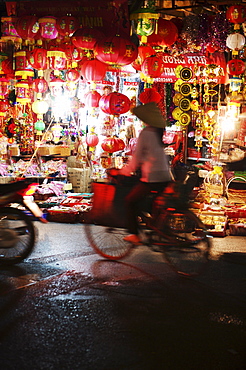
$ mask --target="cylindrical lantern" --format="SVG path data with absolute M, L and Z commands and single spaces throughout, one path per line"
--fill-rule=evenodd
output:
M 66 56 L 64 50 L 61 46 L 51 46 L 47 52 L 48 61 L 49 65 L 49 68 L 54 70 L 54 73 L 58 75 L 60 73 L 57 71 L 61 70 L 66 69 Z
M 147 58 L 146 58 L 143 63 L 141 69 L 142 73 L 143 73 L 147 76 L 152 78 L 156 78 L 160 77 L 163 71 L 163 68 L 164 66 L 162 58 L 157 56 L 151 56 Z
M 109 37 L 105 37 L 95 45 L 94 54 L 98 60 L 107 64 L 113 65 L 117 65 L 121 66 L 130 64 L 137 58 L 138 54 L 138 49 L 136 45 L 132 42 L 130 38 L 119 36 L 113 36 Z
M 58 31 L 61 36 L 65 36 L 70 37 L 79 27 L 79 23 L 78 19 L 70 15 L 65 15 L 65 16 L 58 18 L 56 22 L 56 27 Z
M 4 99 L 4 97 L 8 94 L 8 90 L 9 80 L 5 78 L 0 78 L 0 99 Z
M 72 43 L 78 48 L 89 50 L 93 50 L 96 43 L 97 42 L 101 40 L 104 36 L 104 34 L 99 30 L 95 28 L 90 28 L 82 27 L 84 28 L 77 29 L 71 38 Z
M 99 106 L 103 112 L 108 114 L 117 115 L 123 114 L 129 111 L 131 103 L 130 99 L 125 95 L 117 92 L 113 92 L 105 96 L 102 96 L 99 101 Z
M 228 35 L 228 36 L 226 40 L 226 45 L 229 49 L 234 50 L 239 50 L 243 49 L 243 48 L 245 44 L 245 38 L 242 34 L 236 33 L 235 33 Z
M 155 30 L 156 26 L 156 22 L 159 18 L 159 14 L 147 8 L 143 8 L 143 9 L 138 10 L 130 15 L 130 19 L 134 21 L 135 25 L 135 31 L 137 35 L 142 36 L 141 40 L 142 42 L 146 42 L 146 37 L 151 35 Z
M 28 77 L 32 77 L 34 76 L 34 72 L 32 67 L 29 64 L 29 62 L 27 56 L 28 52 L 25 50 L 20 50 L 14 53 L 15 61 L 15 76 L 20 78 L 21 79 L 27 79 Z
M 48 16 L 40 18 L 38 20 L 40 27 L 40 33 L 42 38 L 47 39 L 53 39 L 57 38 L 58 34 L 58 31 L 56 27 L 56 18 L 52 16 Z
M 96 59 L 92 59 L 84 62 L 81 68 L 81 73 L 83 77 L 86 81 L 102 81 L 104 78 L 106 73 L 107 67 L 108 66 L 104 63 Z
M 19 81 L 21 82 L 17 82 L 16 87 L 16 102 L 18 102 L 23 105 L 24 105 L 31 102 L 30 90 L 30 86 L 28 82 L 26 81 Z

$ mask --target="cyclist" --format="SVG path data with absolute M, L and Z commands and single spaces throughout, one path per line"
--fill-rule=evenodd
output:
M 160 192 L 166 187 L 167 183 L 171 181 L 171 174 L 169 160 L 164 151 L 164 144 L 162 140 L 165 122 L 160 110 L 155 102 L 151 102 L 144 105 L 137 106 L 131 110 L 145 125 L 138 138 L 135 150 L 130 161 L 118 172 L 121 175 L 130 176 L 138 170 L 140 170 L 141 175 L 139 181 L 131 190 L 125 199 L 127 227 L 130 234 L 123 239 L 134 244 L 142 244 L 138 232 L 137 220 L 138 214 L 138 206 L 145 197 L 153 191 Z

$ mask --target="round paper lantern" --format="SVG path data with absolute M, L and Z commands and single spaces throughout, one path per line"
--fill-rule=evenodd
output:
M 38 19 L 36 16 L 32 15 L 29 15 L 18 18 L 16 25 L 16 29 L 20 37 L 24 40 L 28 40 L 37 39 L 40 35 L 39 28 L 40 28 L 39 24 Z
M 61 36 L 72 36 L 75 31 L 79 28 L 79 23 L 78 19 L 70 15 L 66 15 L 57 19 L 56 23 L 56 27 L 58 31 Z
M 245 69 L 245 62 L 243 60 L 234 58 L 236 59 L 234 59 L 230 60 L 227 65 L 227 70 L 228 74 L 232 75 L 236 75 L 236 76 L 244 73 Z
M 138 47 L 138 56 L 140 59 L 141 63 L 143 63 L 143 62 L 147 57 L 152 56 L 156 54 L 155 50 L 150 46 L 148 45 L 143 45 Z
M 145 90 L 144 91 L 140 93 L 139 98 L 140 102 L 144 104 L 152 102 L 156 102 L 157 103 L 161 100 L 161 96 L 157 91 L 155 88 L 145 88 Z
M 129 38 L 120 36 L 114 36 L 110 37 L 105 37 L 95 45 L 94 55 L 95 53 L 96 58 L 102 62 L 113 65 L 117 65 L 121 66 L 130 64 L 137 58 L 138 54 L 138 48 Z
M 48 84 L 46 80 L 42 77 L 33 80 L 33 89 L 36 93 L 37 91 L 37 98 L 41 98 L 42 97 L 42 93 L 45 93 L 48 89 Z
M 104 35 L 100 30 L 93 28 L 80 28 L 76 30 L 71 38 L 71 40 L 74 46 L 78 48 L 89 50 L 93 50 L 96 43 L 97 42 L 101 40 L 104 36 Z
M 246 10 L 245 6 L 241 5 L 237 4 L 239 5 L 233 5 L 228 8 L 226 12 L 226 17 L 228 21 L 234 24 L 240 24 L 244 22 L 246 18 Z
M 27 57 L 30 64 L 34 69 L 39 70 L 44 70 L 48 68 L 48 64 L 47 51 L 45 48 L 35 48 L 32 50 L 27 52 Z
M 102 96 L 99 101 L 99 106 L 101 110 L 105 113 L 113 115 L 118 115 L 123 114 L 129 111 L 131 103 L 130 99 L 125 95 L 117 92 L 113 92 L 105 96 Z
M 99 101 L 101 97 L 101 95 L 95 90 L 91 90 L 93 91 L 89 91 L 85 96 L 85 105 L 88 107 L 96 108 L 99 107 Z
M 0 116 L 5 116 L 5 114 L 10 107 L 10 105 L 8 101 L 9 100 L 4 99 L 2 100 L 0 100 Z
M 109 153 L 113 153 L 119 150 L 118 143 L 117 139 L 114 137 L 106 137 L 101 144 L 102 149 L 107 152 Z
M 125 146 L 125 145 L 124 141 L 120 138 L 115 138 L 116 142 L 117 142 L 118 150 L 119 151 L 124 150 Z
M 228 36 L 226 40 L 226 45 L 229 49 L 234 50 L 239 50 L 243 49 L 243 48 L 245 44 L 245 38 L 242 34 L 236 33 L 235 33 L 228 35 Z
M 36 101 L 32 103 L 32 108 L 33 112 L 37 114 L 38 116 L 38 117 L 44 114 L 48 111 L 49 107 L 48 103 L 45 101 L 41 99 L 40 100 L 36 100 Z
M 104 78 L 106 73 L 107 67 L 108 66 L 104 63 L 96 59 L 92 59 L 84 62 L 81 68 L 81 74 L 86 81 L 102 81 Z
M 93 134 L 89 135 L 87 135 L 86 139 L 86 143 L 89 147 L 93 147 L 97 146 L 98 142 L 99 144 L 99 139 L 97 135 Z
M 176 26 L 172 21 L 161 18 L 159 18 L 158 23 L 157 33 L 152 33 L 147 39 L 147 41 L 148 45 L 153 46 L 157 46 L 166 47 L 170 46 L 174 44 L 178 37 L 178 30 Z
M 39 132 L 43 131 L 45 128 L 45 122 L 44 124 L 43 120 L 40 119 L 36 121 L 34 125 L 34 129 L 38 131 Z
M 151 77 L 152 78 L 156 78 L 160 77 L 163 71 L 163 61 L 161 57 L 155 56 L 151 56 L 147 58 L 146 58 L 143 63 L 141 69 L 142 73 L 143 73 L 147 76 Z
M 68 43 L 64 44 L 64 51 L 67 59 L 72 63 L 72 62 L 76 62 L 76 63 L 82 60 L 83 58 L 83 52 L 78 48 L 72 44 Z
M 40 27 L 40 33 L 42 38 L 47 39 L 53 39 L 57 38 L 58 34 L 58 31 L 56 27 L 56 18 L 51 16 L 48 16 L 40 18 L 38 20 Z
M 66 72 L 66 80 L 72 82 L 76 82 L 78 81 L 80 77 L 80 73 L 75 69 L 68 69 Z

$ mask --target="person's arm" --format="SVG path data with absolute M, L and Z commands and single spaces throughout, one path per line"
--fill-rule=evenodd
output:
M 121 169 L 119 173 L 126 176 L 131 176 L 132 172 L 133 173 L 140 167 L 143 160 L 144 147 L 144 143 L 146 138 L 146 133 L 143 131 L 142 131 L 139 136 L 137 142 L 135 150 L 130 161 Z

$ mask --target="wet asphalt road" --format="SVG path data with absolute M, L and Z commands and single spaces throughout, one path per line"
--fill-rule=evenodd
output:
M 246 369 L 246 248 L 245 237 L 214 238 L 211 261 L 206 272 L 198 278 L 184 278 L 173 272 L 163 259 L 161 254 L 150 251 L 144 246 L 134 249 L 133 253 L 122 262 L 112 262 L 103 260 L 92 251 L 85 237 L 83 225 L 50 223 L 46 225 L 36 223 L 39 235 L 34 251 L 25 262 L 11 268 L 2 268 L 0 272 L 0 369 L 13 370 L 73 370 L 77 369 L 100 370 L 218 369 L 224 370 Z

